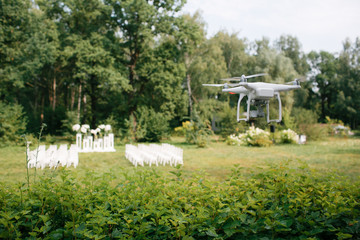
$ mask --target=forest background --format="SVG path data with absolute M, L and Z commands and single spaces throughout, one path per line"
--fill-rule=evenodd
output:
M 90 0 L 86 1 L 72 0 L 12 0 L 0 0 L 0 137 L 2 143 L 17 141 L 22 133 L 37 133 L 43 123 L 48 124 L 43 133 L 54 135 L 70 135 L 72 125 L 89 123 L 93 128 L 102 123 L 111 124 L 116 135 L 138 141 L 157 141 L 183 122 L 189 120 L 197 122 L 198 126 L 208 126 L 215 120 L 221 134 L 225 136 L 239 130 L 244 124 L 236 123 L 236 112 L 237 96 L 222 94 L 219 88 L 202 87 L 202 83 L 218 83 L 221 78 L 262 73 L 269 74 L 257 80 L 276 83 L 286 83 L 302 76 L 306 81 L 299 90 L 283 94 L 283 127 L 303 131 L 311 129 L 301 126 L 332 121 L 344 123 L 354 129 L 359 128 L 360 110 L 360 37 L 353 41 L 345 38 L 341 53 L 332 53 L 324 51 L 304 53 L 298 38 L 285 34 L 273 42 L 265 37 L 253 42 L 238 34 L 221 31 L 211 37 L 206 37 L 205 24 L 199 12 L 192 15 L 180 14 L 185 0 Z M 259 121 L 260 126 L 266 123 Z

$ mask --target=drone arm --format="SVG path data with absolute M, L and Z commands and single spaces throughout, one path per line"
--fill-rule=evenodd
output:
M 276 92 L 275 95 L 277 95 L 278 102 L 279 106 L 279 117 L 278 119 L 270 120 L 269 106 L 269 102 L 267 102 L 267 121 L 268 123 L 273 122 L 277 122 L 277 123 L 281 122 L 282 118 L 282 106 L 280 97 L 280 93 L 278 92 Z

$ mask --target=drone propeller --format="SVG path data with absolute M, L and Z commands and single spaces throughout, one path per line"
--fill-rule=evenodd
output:
M 268 74 L 265 73 L 261 73 L 259 74 L 255 74 L 247 76 L 243 76 L 246 78 L 251 78 L 260 76 L 264 76 Z
M 285 83 L 288 85 L 300 85 L 300 82 L 304 82 L 307 80 L 303 78 L 296 78 L 298 79 L 294 79 L 293 81 Z
M 221 87 L 226 87 L 224 88 L 231 87 L 235 87 L 240 85 L 238 84 L 233 84 L 226 83 L 222 84 L 203 84 L 201 85 L 206 86 Z
M 267 75 L 266 73 L 261 73 L 259 74 L 255 74 L 247 76 L 243 75 L 240 77 L 236 77 L 221 79 L 223 81 L 235 81 L 246 82 L 248 78 L 253 78 L 255 77 Z

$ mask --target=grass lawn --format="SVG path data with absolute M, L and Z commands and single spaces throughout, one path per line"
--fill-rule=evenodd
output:
M 221 181 L 227 178 L 235 164 L 239 165 L 245 175 L 260 171 L 272 165 L 279 165 L 290 160 L 290 166 L 304 163 L 308 164 L 310 168 L 318 171 L 324 174 L 331 174 L 335 171 L 354 180 L 360 176 L 360 139 L 354 138 L 328 138 L 327 140 L 316 142 L 310 142 L 304 145 L 279 145 L 263 148 L 230 146 L 225 143 L 214 138 L 208 147 L 202 148 L 184 143 L 184 138 L 176 137 L 166 142 L 168 142 L 184 149 L 184 165 L 182 168 L 185 175 L 202 174 L 211 180 Z M 104 172 L 121 170 L 133 172 L 134 168 L 129 161 L 125 159 L 124 155 L 125 145 L 117 145 L 115 153 L 79 153 L 79 164 L 77 168 L 70 167 L 70 171 L 75 171 L 77 176 L 84 176 L 86 172 L 92 171 L 97 172 Z M 26 176 L 25 159 L 25 147 L 14 146 L 10 147 L 0 148 L 0 183 L 12 183 L 25 181 Z M 173 169 L 169 166 L 154 167 L 160 172 L 167 173 Z M 37 169 L 37 174 L 41 174 L 52 170 L 41 170 Z M 35 169 L 30 169 L 32 175 Z

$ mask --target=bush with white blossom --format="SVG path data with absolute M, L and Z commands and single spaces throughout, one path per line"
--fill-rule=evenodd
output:
M 270 138 L 270 133 L 259 128 L 251 127 L 243 134 L 235 135 L 234 134 L 229 136 L 227 140 L 228 145 L 257 146 L 261 147 L 264 146 L 268 146 L 272 144 L 272 142 Z
M 286 129 L 288 130 L 282 130 L 280 133 L 280 143 L 298 143 L 299 139 L 299 135 L 298 137 L 297 133 L 290 129 Z

